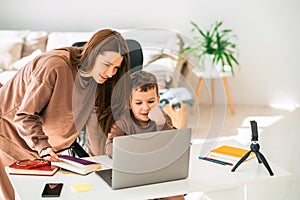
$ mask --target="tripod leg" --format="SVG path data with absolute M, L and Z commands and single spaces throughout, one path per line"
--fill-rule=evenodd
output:
M 234 172 L 239 165 L 245 160 L 246 160 L 252 151 L 251 150 L 245 154 L 236 164 L 231 171 Z
M 256 158 L 257 156 L 258 163 L 262 164 L 260 163 L 262 163 L 259 153 L 259 152 L 255 152 Z
M 271 169 L 267 161 L 263 155 L 262 153 L 258 152 L 256 153 L 259 155 L 260 159 L 264 165 L 267 169 L 270 175 L 273 176 L 274 174 Z

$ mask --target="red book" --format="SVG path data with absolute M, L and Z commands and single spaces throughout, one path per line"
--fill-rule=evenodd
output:
M 54 175 L 58 168 L 57 166 L 49 165 L 39 166 L 32 168 L 33 167 L 23 166 L 18 164 L 19 161 L 17 161 L 9 165 L 9 174 L 22 175 L 31 175 L 46 176 L 50 176 Z

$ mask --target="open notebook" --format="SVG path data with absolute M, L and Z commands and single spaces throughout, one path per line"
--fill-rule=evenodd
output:
M 168 181 L 184 179 L 188 177 L 189 169 L 190 146 L 191 136 L 191 128 L 184 128 L 182 129 L 178 129 L 131 135 L 114 138 L 113 149 L 113 165 L 112 169 L 102 170 L 95 172 L 113 189 L 118 189 Z

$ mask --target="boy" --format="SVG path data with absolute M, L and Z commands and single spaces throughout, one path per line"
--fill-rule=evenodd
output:
M 119 136 L 131 134 L 135 134 L 148 132 L 152 132 L 160 130 L 168 130 L 173 129 L 171 118 L 165 113 L 157 106 L 159 102 L 160 98 L 158 91 L 158 85 L 156 77 L 151 73 L 144 71 L 139 70 L 135 72 L 130 75 L 130 89 L 131 93 L 129 101 L 129 112 L 122 115 L 115 123 L 112 127 L 107 139 L 105 148 L 105 152 L 108 156 L 112 156 L 112 146 L 113 138 Z
M 140 133 L 151 132 L 161 130 L 168 130 L 173 129 L 172 121 L 170 117 L 165 113 L 157 106 L 159 102 L 160 98 L 158 91 L 158 86 L 157 79 L 154 75 L 150 73 L 145 71 L 140 70 L 135 72 L 130 75 L 130 89 L 131 93 L 129 101 L 129 112 L 122 115 L 115 123 L 112 127 L 107 139 L 105 148 L 105 152 L 108 156 L 112 157 L 112 146 L 113 138 L 119 136 L 131 134 L 136 134 Z M 182 195 L 175 196 L 163 198 L 159 199 L 178 200 L 184 200 L 184 196 Z

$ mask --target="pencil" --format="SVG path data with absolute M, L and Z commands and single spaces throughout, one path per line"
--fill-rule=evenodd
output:
M 228 165 L 233 166 L 233 164 L 228 162 L 223 161 L 215 159 L 212 158 L 199 156 L 199 160 L 200 159 L 212 162 L 223 165 Z
M 58 153 L 62 152 L 71 148 L 72 147 L 66 147 L 68 148 L 64 148 L 56 151 L 53 153 Z M 46 154 L 40 157 L 43 158 L 49 156 L 50 156 L 50 154 Z

